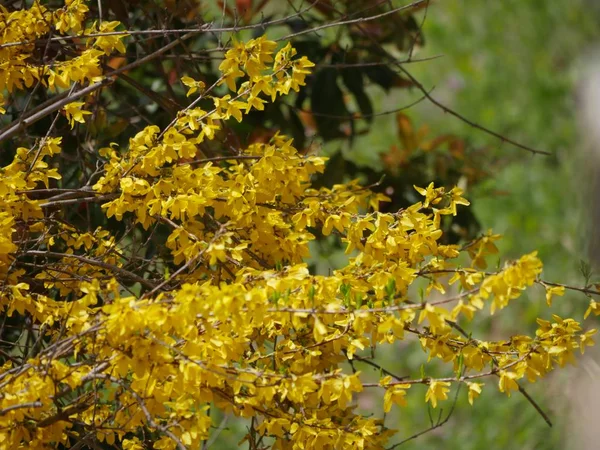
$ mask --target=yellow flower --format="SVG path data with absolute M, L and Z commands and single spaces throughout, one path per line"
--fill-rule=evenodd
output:
M 108 56 L 112 51 L 116 50 L 120 53 L 125 53 L 126 49 L 122 41 L 122 39 L 128 34 L 123 34 L 117 35 L 101 36 L 96 39 L 94 46 L 100 48 Z M 114 32 L 115 30 L 121 23 L 117 21 L 105 21 L 100 25 L 99 30 L 100 33 L 107 33 Z
M 593 300 L 590 300 L 590 302 L 589 306 L 584 315 L 584 319 L 586 318 L 593 312 L 595 316 L 599 316 L 600 314 L 600 303 L 597 302 Z
M 546 288 L 546 301 L 549 308 L 552 304 L 552 296 L 555 295 L 559 296 L 563 296 L 565 292 L 565 287 L 563 286 L 545 286 Z
M 85 123 L 84 115 L 88 115 L 92 113 L 91 112 L 80 109 L 86 103 L 82 102 L 72 102 L 68 104 L 63 108 L 65 112 L 71 128 L 73 128 L 76 122 Z
M 510 397 L 511 391 L 515 390 L 519 390 L 519 386 L 516 380 L 518 379 L 518 375 L 514 372 L 500 371 L 499 390 L 505 393 Z
M 190 88 L 188 91 L 186 95 L 188 97 L 194 93 L 198 91 L 201 95 L 204 91 L 205 87 L 205 83 L 201 81 L 194 80 L 194 79 L 188 76 L 185 76 L 181 78 L 182 83 L 186 86 Z
M 137 437 L 134 437 L 130 439 L 123 439 L 122 444 L 123 450 L 144 450 L 144 447 L 145 448 L 141 442 Z
M 429 401 L 434 408 L 436 408 L 438 400 L 445 400 L 448 398 L 447 394 L 449 391 L 450 382 L 436 381 L 435 380 L 430 382 L 428 390 L 426 394 L 425 401 Z
M 423 208 L 427 208 L 431 205 L 436 205 L 442 200 L 445 190 L 443 187 L 437 188 L 434 187 L 434 183 L 432 182 L 426 188 L 422 188 L 415 186 L 413 186 L 418 193 L 425 197 L 425 200 L 423 204 Z
M 474 399 L 478 397 L 481 393 L 483 384 L 481 383 L 467 382 L 468 390 L 468 400 L 471 405 L 473 405 L 473 403 Z
M 457 213 L 456 205 L 462 205 L 466 206 L 471 205 L 469 201 L 462 197 L 463 190 L 455 186 L 449 193 L 450 200 L 450 204 L 449 209 L 455 217 Z
M 387 389 L 384 395 L 384 401 L 383 408 L 386 413 L 390 411 L 392 404 L 397 404 L 401 406 L 406 406 L 407 402 L 405 398 L 406 394 L 406 390 L 412 386 L 409 384 L 397 384 Z

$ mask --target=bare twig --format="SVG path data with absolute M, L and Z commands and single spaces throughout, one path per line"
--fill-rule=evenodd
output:
M 62 258 L 72 258 L 84 263 L 104 268 L 120 275 L 130 280 L 138 282 L 147 288 L 154 290 L 155 286 L 147 280 L 127 270 L 117 266 L 93 259 L 85 257 L 80 255 L 60 253 L 49 251 L 30 250 L 23 252 L 23 255 L 31 255 L 51 257 Z

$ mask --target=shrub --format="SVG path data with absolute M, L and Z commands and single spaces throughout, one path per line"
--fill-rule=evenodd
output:
M 451 386 L 465 386 L 470 404 L 481 394 L 486 378 L 495 379 L 501 392 L 525 391 L 520 380 L 536 381 L 592 344 L 594 330 L 586 331 L 572 318 L 539 319 L 536 333 L 492 341 L 480 339 L 465 330 L 465 324 L 482 316 L 488 305 L 493 313 L 506 307 L 533 283 L 546 287 L 548 304 L 554 295 L 563 295 L 565 286 L 542 280 L 542 264 L 533 252 L 490 272 L 485 257 L 497 251 L 491 231 L 461 245 L 442 242 L 444 221 L 469 204 L 459 187 L 414 187 L 422 200 L 392 212 L 379 212 L 387 197 L 353 181 L 327 187 L 313 185 L 315 176 L 325 170 L 326 158 L 297 151 L 291 138 L 279 133 L 242 147 L 227 148 L 217 139 L 233 120 L 243 124 L 248 114 L 301 89 L 314 64 L 288 44 L 281 46 L 264 36 L 233 43 L 218 66 L 221 74 L 211 85 L 185 74 L 180 79 L 192 101 L 162 126 L 148 125 L 132 135 L 120 129 L 130 142 L 101 147 L 80 147 L 79 123 L 91 122 L 86 134 L 104 130 L 98 92 L 111 90 L 115 79 L 143 62 L 143 58 L 106 73 L 106 56 L 126 51 L 117 21 L 86 25 L 87 4 L 74 0 L 53 11 L 36 2 L 30 9 L 3 11 L 3 68 L 0 84 L 9 103 L 4 107 L 21 115 L 0 133 L 10 144 L 31 142 L 27 129 L 39 121 L 46 122 L 47 131 L 27 147 L 16 145 L 0 179 L 0 303 L 3 309 L 0 385 L 0 441 L 5 448 L 94 447 L 98 442 L 127 449 L 197 449 L 211 437 L 213 409 L 247 419 L 249 448 L 383 448 L 396 432 L 385 424 L 385 413 L 408 402 L 428 402 L 434 409 L 447 400 Z M 420 376 L 393 374 L 379 360 L 381 349 L 410 338 L 420 343 L 425 361 Z M 306 264 L 310 241 L 330 235 L 347 248 L 348 263 L 327 275 L 314 275 Z M 380 406 L 375 416 L 358 410 L 356 400 L 363 391 L 375 391 Z M 55 94 L 50 101 L 30 109 L 26 100 L 42 92 Z M 64 56 L 47 57 L 55 42 Z M 376 368 L 376 379 L 370 382 L 364 370 Z M 68 123 L 73 132 L 56 133 L 57 127 Z M 600 311 L 593 300 L 587 313 Z

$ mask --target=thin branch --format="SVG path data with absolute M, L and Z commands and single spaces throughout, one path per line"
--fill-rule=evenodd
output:
M 126 278 L 138 282 L 149 289 L 153 289 L 156 287 L 147 280 L 123 268 L 97 260 L 74 254 L 68 254 L 49 251 L 28 250 L 22 253 L 24 255 L 32 255 L 61 258 L 72 258 L 85 263 L 96 266 L 101 267 L 121 275 Z
M 283 18 L 260 23 L 241 26 L 212 28 L 212 23 L 203 24 L 201 27 L 191 28 L 167 29 L 160 29 L 121 31 L 103 32 L 76 35 L 72 36 L 63 36 L 43 39 L 38 39 L 31 41 L 18 41 L 5 43 L 0 45 L 0 49 L 23 45 L 30 45 L 36 43 L 57 42 L 61 43 L 65 41 L 112 36 L 121 36 L 150 35 L 160 37 L 170 34 L 182 34 L 217 33 L 236 32 L 282 24 L 297 16 L 307 12 L 315 6 L 321 0 L 315 0 L 308 6 L 295 14 L 287 16 Z M 80 45 L 88 45 L 85 41 Z M 343 25 L 346 23 L 337 23 L 337 25 Z M 427 0 L 422 0 L 420 3 Z
M 426 429 L 413 435 L 390 447 L 386 450 L 392 450 L 402 445 L 423 435 L 436 429 L 441 427 L 447 423 L 452 415 L 456 407 L 457 402 L 459 393 L 462 385 L 458 385 L 452 405 L 450 410 L 444 420 L 440 420 L 442 412 L 440 409 L 440 417 L 438 417 L 437 423 Z
M 392 64 L 398 68 L 403 74 L 407 76 L 417 89 L 419 89 L 428 100 L 443 111 L 450 114 L 465 123 L 474 128 L 484 132 L 514 146 L 528 151 L 534 154 L 542 154 L 549 155 L 552 153 L 545 151 L 536 149 L 526 145 L 522 144 L 504 136 L 490 129 L 476 123 L 462 115 L 435 99 L 419 81 L 398 62 L 392 60 Z M 367 32 L 361 26 L 360 22 L 357 22 L 357 26 L 363 35 L 371 41 L 379 50 L 382 54 L 393 59 L 387 50 L 375 39 Z M 426 2 L 429 5 L 429 0 L 424 0 L 420 3 Z
M 22 409 L 35 408 L 39 408 L 43 406 L 43 403 L 39 401 L 34 401 L 36 402 L 32 402 L 12 405 L 4 408 L 0 410 L 0 416 L 6 415 L 8 413 L 15 410 Z
M 122 387 L 133 396 L 144 415 L 149 426 L 164 434 L 176 443 L 178 450 L 187 450 L 187 447 L 183 444 L 179 438 L 166 427 L 155 422 L 143 399 L 136 391 L 119 379 L 113 376 L 96 374 L 93 378 L 108 380 Z
M 358 26 L 362 23 L 376 20 L 403 11 L 415 8 L 422 4 L 431 1 L 429 0 L 419 0 L 412 3 L 386 11 L 382 13 L 371 16 L 356 18 L 358 19 L 344 20 L 340 20 L 318 26 L 305 30 L 299 31 L 299 32 L 287 35 L 275 40 L 278 41 L 282 41 L 291 39 L 305 34 L 312 33 L 325 29 L 345 25 L 352 25 L 354 24 Z
M 397 108 L 376 113 L 367 114 L 357 113 L 350 114 L 346 115 L 338 115 L 323 113 L 319 113 L 297 107 L 286 102 L 282 102 L 290 108 L 294 109 L 294 110 L 306 113 L 316 117 L 323 117 L 341 120 L 360 119 L 364 119 L 371 118 L 388 115 L 403 111 L 408 109 L 422 102 L 427 97 L 423 96 L 418 99 L 404 106 Z

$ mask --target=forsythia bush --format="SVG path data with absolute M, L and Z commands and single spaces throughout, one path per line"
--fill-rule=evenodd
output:
M 443 216 L 457 214 L 458 205 L 468 205 L 459 188 L 416 187 L 422 201 L 390 215 L 377 212 L 385 197 L 353 182 L 328 188 L 311 188 L 311 176 L 324 170 L 325 158 L 301 155 L 284 135 L 225 156 L 206 156 L 201 150 L 231 117 L 242 122 L 246 113 L 301 87 L 313 64 L 293 50 L 262 37 L 231 46 L 220 66 L 222 77 L 210 88 L 188 76 L 181 79 L 193 100 L 167 127 L 149 126 L 131 138 L 127 148 L 112 147 L 96 149 L 102 161 L 96 180 L 75 190 L 58 189 L 65 174 L 54 163 L 63 141 L 50 131 L 32 146 L 15 148 L 13 162 L 0 169 L 0 302 L 5 320 L 23 316 L 34 342 L 3 353 L 0 374 L 0 447 L 5 449 L 67 447 L 90 438 L 126 449 L 195 449 L 211 436 L 211 407 L 250 420 L 248 440 L 281 449 L 383 448 L 395 431 L 386 427 L 383 414 L 362 414 L 355 405 L 359 392 L 379 391 L 383 413 L 412 401 L 439 407 L 453 385 L 464 385 L 471 404 L 481 392 L 487 377 L 509 396 L 524 378 L 533 382 L 573 359 L 574 352 L 592 344 L 592 334 L 571 318 L 540 319 L 534 336 L 516 335 L 495 342 L 475 338 L 463 330 L 464 323 L 507 306 L 535 282 L 546 287 L 548 302 L 566 288 L 540 279 L 542 264 L 533 252 L 493 272 L 486 272 L 485 256 L 497 252 L 491 232 L 463 246 L 439 245 Z M 103 55 L 124 51 L 124 33 L 114 33 L 118 22 L 85 25 L 87 7 L 84 1 L 72 0 L 53 12 L 37 2 L 29 9 L 12 12 L 0 8 L 0 88 L 7 100 L 17 91 L 38 88 L 72 95 L 79 86 L 110 84 L 101 63 Z M 106 217 L 128 222 L 128 232 L 168 229 L 163 243 L 171 257 L 145 260 L 107 228 L 87 230 L 61 220 L 61 212 L 76 205 L 99 202 Z M 427 361 L 440 360 L 447 366 L 447 377 L 435 378 L 425 375 L 400 379 L 387 371 L 376 358 L 378 349 L 406 339 L 418 339 Z M 305 262 L 311 240 L 333 234 L 347 246 L 348 264 L 326 276 L 311 275 Z M 50 66 L 33 58 L 34 40 L 48 36 L 51 28 L 57 39 L 81 39 L 82 51 Z M 73 127 L 86 121 L 88 95 L 63 104 L 62 112 Z M 379 381 L 369 381 L 355 368 L 367 363 L 380 369 Z M 426 385 L 426 395 L 412 391 L 417 384 Z M 216 90 L 228 88 L 230 94 L 216 95 Z M 593 300 L 588 313 L 600 311 Z

